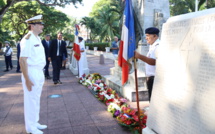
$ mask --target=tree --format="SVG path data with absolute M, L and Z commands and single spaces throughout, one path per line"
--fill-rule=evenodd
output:
M 111 11 L 109 6 L 104 6 L 102 10 L 99 10 L 98 18 L 97 16 L 98 21 L 102 27 L 100 35 L 101 36 L 101 40 L 104 39 L 108 40 L 106 41 L 111 41 L 113 39 L 114 35 L 118 35 L 119 33 L 119 17 L 116 15 L 117 14 Z
M 193 0 L 170 0 L 170 12 L 171 16 L 173 16 L 187 13 L 192 12 L 196 11 L 195 10 L 195 1 Z M 202 10 L 210 8 L 215 7 L 215 1 L 213 0 L 199 0 L 198 6 L 198 10 Z
M 3 18 L 2 24 L 1 24 L 4 31 L 6 31 L 10 32 L 12 37 L 16 40 L 17 40 L 21 39 L 28 31 L 26 22 L 24 21 L 34 16 L 39 14 L 43 14 L 43 21 L 45 24 L 45 29 L 44 27 L 43 32 L 41 35 L 53 33 L 57 33 L 57 31 L 62 31 L 66 24 L 66 22 L 69 22 L 69 20 L 65 14 L 56 10 L 52 7 L 48 7 L 41 5 L 34 1 L 32 2 L 28 2 L 24 1 L 16 4 L 10 8 Z
M 97 27 L 101 28 L 99 30 L 100 41 L 101 40 L 110 41 L 112 40 L 114 35 L 120 36 L 120 29 L 119 27 L 120 23 L 120 19 L 123 13 L 123 9 L 121 6 L 121 0 L 100 0 L 93 6 L 93 10 L 90 14 L 90 16 L 94 18 L 96 23 L 97 23 Z M 98 30 L 97 31 L 98 33 Z
M 100 33 L 100 31 L 101 27 L 99 25 L 93 17 L 84 17 L 80 20 L 80 24 L 83 25 L 85 25 L 87 29 L 87 30 L 90 34 L 88 35 L 90 35 L 90 39 L 91 41 L 95 39 Z
M 75 5 L 79 2 L 80 3 L 83 1 L 81 0 L 0 0 L 0 24 L 4 15 L 8 10 L 8 9 L 16 3 L 24 1 L 28 2 L 31 1 L 37 1 L 40 5 L 49 6 L 60 6 L 64 7 L 66 5 L 72 4 L 76 7 Z

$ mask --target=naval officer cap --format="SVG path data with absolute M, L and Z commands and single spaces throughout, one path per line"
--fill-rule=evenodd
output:
M 150 27 L 145 30 L 145 34 L 154 34 L 158 35 L 160 31 L 158 31 L 160 30 L 154 27 Z
M 4 44 L 10 44 L 10 42 L 9 41 L 5 41 Z
M 82 41 L 84 39 L 82 37 L 78 37 L 78 39 Z
M 25 21 L 27 24 L 44 24 L 42 21 L 42 15 L 38 15 L 36 16 L 35 16 Z

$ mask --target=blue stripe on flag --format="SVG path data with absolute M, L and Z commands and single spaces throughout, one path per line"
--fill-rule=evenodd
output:
M 124 12 L 125 20 L 124 25 L 127 27 L 128 31 L 128 59 L 132 58 L 134 56 L 134 52 L 136 48 L 135 45 L 136 47 L 135 42 L 136 44 L 135 36 L 134 21 L 133 13 L 132 4 L 131 0 L 126 0 L 126 4 Z
M 77 37 L 79 33 L 78 30 L 78 25 L 76 23 L 75 28 L 75 34 Z

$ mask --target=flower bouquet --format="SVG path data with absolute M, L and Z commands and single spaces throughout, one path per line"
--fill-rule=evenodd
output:
M 130 106 L 126 104 L 127 100 L 126 99 L 121 97 L 117 94 L 115 90 L 113 90 L 107 86 L 101 78 L 102 78 L 100 74 L 96 73 L 87 75 L 83 75 L 79 80 L 79 82 L 84 85 L 88 87 L 87 88 L 91 90 L 91 92 L 96 92 L 94 93 L 97 98 L 108 106 L 107 109 L 107 111 L 111 113 L 114 116 L 112 117 L 116 117 L 119 124 L 125 127 L 130 129 L 132 132 L 133 133 L 138 134 L 139 128 L 140 127 L 139 124 L 138 111 L 135 109 L 130 108 Z M 143 111 L 140 111 L 140 117 L 142 124 L 141 128 L 145 128 L 147 118 L 148 117 L 144 115 Z
M 128 105 L 123 105 L 121 108 L 121 113 L 117 118 L 119 124 L 125 127 L 129 128 L 129 130 L 131 130 L 133 132 L 137 131 L 138 133 L 139 127 L 139 122 L 138 115 L 138 111 L 135 109 L 130 108 Z M 142 124 L 141 128 L 145 128 L 147 117 L 148 116 L 144 115 L 143 111 L 140 111 L 140 117 Z

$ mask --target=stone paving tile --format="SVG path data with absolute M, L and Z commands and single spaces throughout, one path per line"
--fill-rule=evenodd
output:
M 94 123 L 101 123 L 109 121 L 115 121 L 115 120 L 109 112 L 105 111 L 97 111 L 99 112 L 90 115 L 91 118 L 93 119 Z
M 79 98 L 75 92 L 74 93 L 70 93 L 66 94 L 63 95 L 64 101 L 65 103 L 69 102 L 70 103 L 78 101 L 80 101 Z
M 2 134 L 26 134 L 26 132 L 23 124 L 14 124 L 16 125 L 2 126 L 0 128 L 1 131 L 0 132 Z
M 62 110 L 64 111 L 53 111 L 48 113 L 48 125 L 49 129 L 62 128 L 66 127 L 70 127 L 71 126 L 70 123 L 69 118 L 67 113 L 63 108 Z
M 87 124 L 91 124 L 94 123 L 90 116 L 89 115 L 86 111 L 78 110 L 80 111 L 75 113 L 73 112 L 68 112 L 69 117 L 71 125 L 72 126 L 78 126 L 82 125 L 82 126 Z
M 48 130 L 48 134 L 76 134 L 72 132 L 74 131 L 73 130 L 72 127 L 65 127 L 67 128 L 55 129 L 50 129 Z
M 101 112 L 99 111 L 106 111 L 107 109 L 107 107 L 103 104 L 101 104 L 101 105 L 97 103 L 96 105 L 91 105 L 85 106 L 86 111 L 91 115 L 93 114 L 97 114 Z
M 76 102 L 78 103 L 72 102 L 74 103 L 67 103 L 66 106 L 67 111 L 78 112 L 80 111 L 80 108 L 82 112 L 85 112 L 86 111 L 83 104 L 80 102 Z
M 48 123 L 48 112 L 40 112 L 40 118 L 39 122 L 40 124 L 44 124 L 47 125 Z M 49 126 L 48 125 L 48 127 L 49 127 Z
M 127 129 L 123 129 L 123 127 L 119 125 L 116 121 L 107 121 L 109 122 L 97 123 L 95 124 L 99 130 L 100 133 L 103 134 L 130 134 L 130 133 Z
M 100 133 L 99 132 L 97 128 L 94 124 L 85 124 L 87 125 L 79 126 L 72 127 L 74 134 L 102 134 Z
M 2 107 L 0 106 L 1 107 L 0 112 L 0 118 L 5 118 L 9 112 L 12 106 L 10 107 Z
M 2 123 L 5 118 L 0 118 L 0 127 Z

